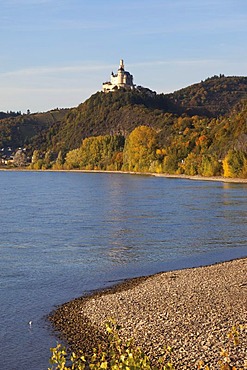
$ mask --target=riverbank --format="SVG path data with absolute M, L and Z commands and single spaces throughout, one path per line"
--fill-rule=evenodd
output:
M 229 178 L 221 176 L 217 176 L 207 177 L 199 175 L 189 176 L 191 175 L 179 174 L 156 173 L 142 172 L 125 171 L 91 170 L 79 170 L 81 169 L 62 170 L 49 169 L 43 170 L 36 170 L 24 168 L 6 168 L 0 167 L 0 171 L 4 171 L 37 172 L 63 172 L 86 173 L 99 173 L 122 174 L 127 174 L 136 175 L 151 176 L 158 177 L 173 178 L 193 180 L 204 181 L 211 181 L 231 183 L 247 183 L 247 178 Z
M 238 368 L 243 367 L 246 359 L 247 337 L 247 329 L 241 333 L 240 344 L 237 348 L 228 340 L 227 335 L 234 324 L 247 325 L 247 258 L 244 258 L 210 266 L 180 270 L 156 274 L 152 276 L 129 280 L 110 289 L 77 299 L 63 305 L 50 315 L 50 319 L 55 327 L 73 350 L 80 349 L 86 351 L 99 342 L 105 341 L 105 322 L 110 318 L 114 318 L 121 327 L 120 336 L 125 339 L 132 337 L 139 346 L 153 359 L 160 355 L 164 346 L 170 345 L 173 349 L 175 369 L 196 369 L 198 360 L 202 360 L 213 369 L 217 369 L 220 356 L 221 348 L 229 349 L 232 361 L 236 363 Z

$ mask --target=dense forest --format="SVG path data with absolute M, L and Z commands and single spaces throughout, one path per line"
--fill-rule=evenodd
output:
M 5 147 L 7 146 L 15 148 L 26 146 L 26 147 L 31 146 L 32 140 L 37 136 L 42 135 L 42 132 L 50 129 L 51 126 L 55 123 L 61 122 L 69 110 L 69 109 L 58 109 L 43 113 L 28 114 L 14 113 L 8 113 L 0 112 L 0 147 Z
M 24 146 L 32 158 L 31 168 L 38 169 L 52 168 L 57 169 L 81 169 L 122 170 L 133 171 L 210 176 L 223 175 L 229 177 L 247 177 L 247 77 L 226 77 L 221 74 L 171 94 L 157 94 L 141 87 L 132 91 L 120 91 L 106 94 L 98 92 L 76 108 L 64 110 L 56 110 L 46 113 L 21 115 L 0 119 L 0 142 L 2 146 L 11 145 L 17 148 Z

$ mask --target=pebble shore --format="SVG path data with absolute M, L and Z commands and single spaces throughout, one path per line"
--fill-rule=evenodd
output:
M 110 318 L 114 318 L 121 327 L 120 335 L 123 339 L 134 338 L 136 344 L 141 347 L 151 358 L 155 362 L 161 353 L 164 346 L 171 346 L 173 350 L 173 361 L 176 369 L 197 369 L 198 361 L 202 360 L 213 369 L 219 369 L 220 352 L 222 348 L 228 350 L 232 363 L 236 365 L 238 369 L 247 369 L 247 351 L 247 258 L 244 258 L 205 267 L 193 268 L 161 273 L 151 276 L 129 280 L 105 291 L 95 293 L 90 296 L 79 298 L 64 304 L 52 313 L 49 318 L 54 327 L 73 350 L 81 349 L 87 352 L 90 347 L 106 340 L 105 323 Z M 246 327 L 240 333 L 240 346 L 235 346 L 227 336 L 233 325 L 240 325 Z

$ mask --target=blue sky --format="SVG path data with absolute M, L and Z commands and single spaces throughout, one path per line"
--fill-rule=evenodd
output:
M 124 59 L 125 67 L 134 77 L 134 83 L 147 87 L 158 92 L 172 92 L 220 73 L 227 75 L 247 76 L 247 0 L 91 0 L 0 0 L 0 111 L 12 110 L 25 112 L 29 108 L 31 112 L 46 111 L 50 109 L 76 106 L 101 89 L 102 82 L 109 80 L 111 72 L 117 70 L 120 58 Z

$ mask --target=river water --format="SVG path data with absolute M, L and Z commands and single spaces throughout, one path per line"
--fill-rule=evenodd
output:
M 247 184 L 236 184 L 143 176 L 136 176 L 124 174 L 53 172 L 22 172 L 0 171 L 1 192 L 0 225 L 0 344 L 1 351 L 0 362 L 0 370 L 44 370 L 49 366 L 50 347 L 56 345 L 56 339 L 45 317 L 57 305 L 97 289 L 112 285 L 124 279 L 174 269 L 204 265 L 240 257 L 247 256 Z

